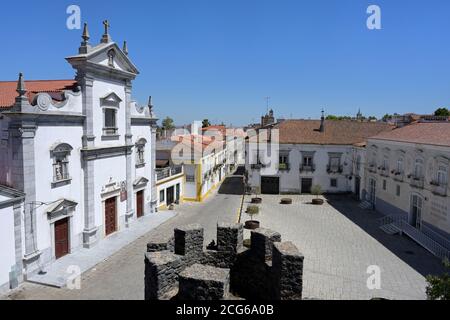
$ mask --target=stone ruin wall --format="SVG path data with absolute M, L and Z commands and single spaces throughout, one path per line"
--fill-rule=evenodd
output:
M 243 246 L 243 225 L 222 223 L 217 226 L 217 247 L 212 250 L 204 250 L 204 229 L 199 225 L 190 225 L 175 229 L 174 238 L 170 242 L 160 241 L 154 241 L 148 244 L 145 260 L 145 300 L 164 300 L 168 299 L 191 300 L 214 300 L 227 299 L 231 293 L 235 296 L 247 299 L 268 300 L 302 300 L 303 256 L 292 242 L 281 242 L 281 234 L 267 229 L 258 229 L 251 232 L 251 247 L 248 249 Z

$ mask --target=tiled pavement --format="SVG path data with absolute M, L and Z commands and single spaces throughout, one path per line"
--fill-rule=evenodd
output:
M 261 214 L 256 218 L 261 221 L 261 227 L 272 229 L 281 233 L 283 241 L 291 241 L 296 244 L 305 257 L 304 282 L 304 298 L 319 299 L 370 299 L 376 297 L 392 299 L 425 299 L 425 275 L 439 273 L 443 271 L 440 261 L 412 241 L 404 237 L 387 235 L 378 228 L 377 220 L 382 216 L 378 213 L 364 210 L 358 207 L 358 203 L 345 196 L 332 196 L 324 206 L 314 206 L 310 204 L 312 196 L 283 196 L 293 198 L 294 204 L 285 206 L 280 204 L 281 196 L 268 196 L 262 196 Z M 373 264 L 381 268 L 381 290 L 368 290 L 367 285 L 368 274 L 366 269 Z M 251 199 L 247 197 L 245 207 Z M 242 222 L 248 218 L 244 214 Z M 246 237 L 250 236 L 246 230 Z
M 25 283 L 17 289 L 0 299 L 26 300 L 144 300 L 144 257 L 146 246 L 150 239 L 162 236 L 168 239 L 173 233 L 174 228 L 183 225 L 194 223 L 201 223 L 205 229 L 205 245 L 216 237 L 216 226 L 218 221 L 229 222 L 235 222 L 242 197 L 238 195 L 217 194 L 218 189 L 203 203 L 186 203 L 176 208 L 177 216 L 145 234 L 82 275 L 81 290 L 70 290 L 66 288 L 61 289 L 29 283 Z M 239 180 L 231 179 L 231 184 L 239 184 Z M 223 184 L 226 190 L 229 182 L 227 181 Z

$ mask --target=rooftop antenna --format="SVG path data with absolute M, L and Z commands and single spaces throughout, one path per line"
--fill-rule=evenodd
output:
M 265 97 L 267 108 L 267 114 L 269 113 L 270 103 L 271 97 L 267 96 L 268 97 Z

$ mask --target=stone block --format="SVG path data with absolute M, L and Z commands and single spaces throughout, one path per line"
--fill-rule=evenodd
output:
M 189 225 L 175 229 L 175 254 L 180 255 L 197 255 L 201 254 L 203 250 L 204 234 L 204 230 L 199 224 L 193 224 Z
M 260 228 L 255 230 L 251 234 L 251 250 L 256 259 L 260 261 L 263 261 L 272 259 L 273 244 L 276 242 L 281 242 L 281 237 L 280 233 L 268 229 Z
M 291 242 L 284 242 L 282 243 L 275 243 L 273 249 L 272 267 L 274 280 L 274 299 L 279 300 L 302 300 L 303 278 L 303 266 L 304 256 L 299 251 L 297 247 Z
M 163 251 L 159 252 L 146 253 L 145 258 L 145 299 L 148 300 L 160 299 L 177 284 L 178 276 L 179 273 L 183 267 L 183 263 L 182 258 L 168 251 Z
M 222 269 L 204 265 L 195 264 L 187 268 L 179 274 L 179 293 L 178 298 L 181 300 L 221 300 L 225 299 L 229 296 L 230 286 L 230 269 Z
M 243 225 L 241 224 L 219 223 L 217 227 L 217 247 L 218 251 L 236 253 L 240 251 L 243 247 Z

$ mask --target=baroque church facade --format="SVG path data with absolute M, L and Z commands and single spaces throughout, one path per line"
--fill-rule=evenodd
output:
M 83 40 L 77 54 L 65 59 L 76 72 L 75 80 L 25 81 L 22 73 L 17 82 L 0 82 L 0 128 L 1 132 L 0 157 L 0 184 L 24 194 L 22 210 L 15 210 L 15 234 L 16 274 L 25 278 L 62 257 L 82 248 L 91 248 L 103 239 L 130 226 L 137 219 L 155 212 L 157 202 L 155 170 L 156 120 L 150 98 L 148 106 L 143 106 L 132 100 L 132 84 L 139 72 L 129 58 L 126 41 L 121 49 L 109 36 L 109 24 L 105 22 L 105 31 L 98 45 L 92 46 L 86 24 L 82 35 Z

